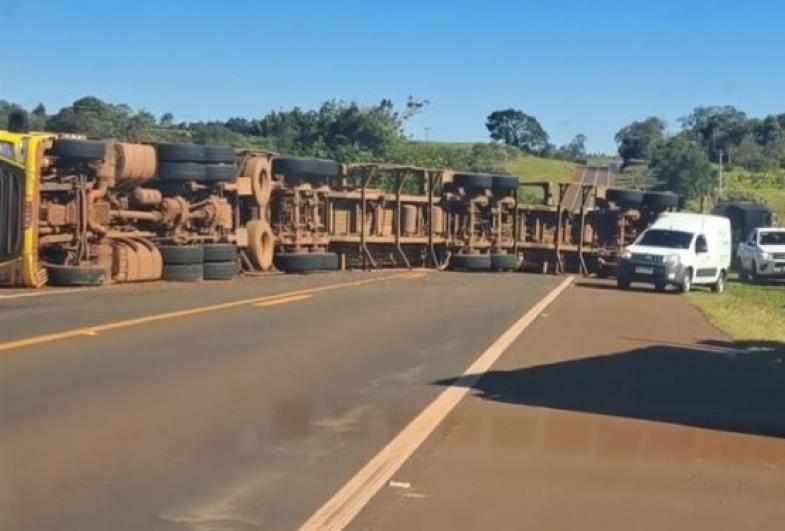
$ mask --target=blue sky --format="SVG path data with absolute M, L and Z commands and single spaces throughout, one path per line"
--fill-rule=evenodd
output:
M 558 145 L 580 132 L 588 136 L 590 150 L 614 151 L 613 133 L 632 120 L 656 114 L 676 128 L 678 119 L 697 105 L 732 104 L 755 116 L 785 111 L 785 3 L 776 1 L 573 1 L 563 0 L 502 2 L 332 1 L 304 2 L 93 0 L 39 1 L 4 0 L 0 20 L 5 42 L 0 59 L 0 97 L 30 106 L 43 102 L 51 112 L 86 94 L 160 114 L 172 111 L 178 120 L 224 119 L 232 116 L 259 117 L 271 110 L 296 106 L 313 108 L 329 97 L 371 103 L 388 97 L 401 106 L 409 94 L 433 103 L 406 126 L 409 135 L 423 139 L 429 126 L 431 139 L 451 141 L 487 140 L 484 119 L 494 109 L 517 107 L 537 117 Z

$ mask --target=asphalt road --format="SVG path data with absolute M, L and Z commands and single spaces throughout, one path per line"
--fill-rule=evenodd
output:
M 617 291 L 608 282 L 580 280 L 569 286 L 560 277 L 517 274 L 469 274 L 413 271 L 264 277 L 194 285 L 159 283 L 27 296 L 31 292 L 0 291 L 0 530 L 218 530 L 295 529 L 305 523 L 348 521 L 351 529 L 739 530 L 780 530 L 785 517 L 782 495 L 785 490 L 785 347 L 780 345 L 730 343 L 680 296 L 643 290 Z M 319 520 L 325 506 L 338 508 L 325 519 Z M 490 354 L 484 369 L 470 370 Z
M 443 390 L 431 382 L 462 371 L 499 335 L 561 280 L 556 278 L 515 274 L 412 273 L 353 273 L 247 279 L 199 286 L 158 283 L 22 298 L 9 291 L 0 300 L 0 528 L 17 530 L 294 529 Z

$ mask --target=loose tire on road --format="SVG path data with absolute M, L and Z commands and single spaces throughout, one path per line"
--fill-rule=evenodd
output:
M 643 204 L 652 208 L 679 208 L 680 196 L 676 194 L 668 192 L 645 192 L 643 195 Z
M 58 139 L 54 141 L 51 151 L 52 155 L 63 159 L 76 160 L 97 160 L 102 159 L 106 156 L 107 148 L 106 143 L 99 141 L 68 139 Z
M 207 164 L 204 166 L 205 176 L 203 180 L 213 182 L 231 182 L 236 180 L 237 174 L 235 166 L 232 164 Z
M 491 254 L 490 257 L 491 263 L 491 267 L 493 270 L 506 271 L 515 271 L 518 267 L 518 259 L 516 255 L 512 254 Z
M 204 265 L 200 263 L 198 264 L 164 264 L 162 278 L 167 281 L 190 282 L 201 281 L 204 277 Z
M 108 281 L 108 277 L 106 268 L 97 266 L 76 266 L 54 265 L 47 265 L 48 284 L 59 286 L 99 286 L 104 284 Z
M 328 270 L 337 269 L 338 263 L 337 255 L 334 253 L 277 253 L 274 258 L 274 264 L 280 270 L 289 273 L 302 273 L 314 271 Z
M 517 176 L 497 175 L 492 175 L 492 187 L 495 192 L 505 194 L 517 190 L 519 186 L 519 180 Z
M 490 270 L 492 265 L 491 256 L 486 254 L 456 254 L 451 256 L 450 261 L 450 267 L 455 270 L 476 271 Z
M 208 145 L 203 146 L 204 154 L 204 162 L 215 164 L 235 164 L 235 156 L 234 149 L 229 146 L 213 146 Z
M 157 145 L 158 162 L 205 162 L 205 150 L 203 146 L 194 144 L 183 144 L 161 143 Z
M 453 183 L 457 186 L 473 190 L 482 190 L 491 189 L 493 186 L 493 176 L 487 174 L 463 173 L 456 173 L 453 177 Z
M 204 249 L 202 245 L 161 245 L 158 248 L 163 260 L 164 265 L 193 265 L 197 264 L 201 265 L 204 261 Z
M 621 206 L 638 206 L 642 204 L 644 195 L 643 192 L 635 190 L 629 190 L 614 188 L 610 188 L 606 190 L 606 200 L 607 200 Z
M 205 262 L 203 265 L 204 280 L 226 280 L 235 278 L 239 273 L 239 267 L 237 261 L 227 262 Z
M 202 246 L 203 250 L 203 263 L 224 262 L 237 261 L 238 251 L 236 245 L 229 243 L 214 243 L 212 244 L 205 244 Z
M 340 166 L 337 162 L 329 160 L 312 158 L 288 157 L 275 157 L 272 162 L 272 173 L 275 175 L 283 175 L 290 178 L 301 179 L 311 179 L 334 178 L 339 176 Z
M 161 180 L 170 181 L 204 181 L 206 177 L 205 165 L 192 162 L 159 162 L 158 169 L 158 175 Z

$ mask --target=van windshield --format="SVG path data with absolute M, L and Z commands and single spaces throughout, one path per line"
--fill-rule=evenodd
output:
M 761 232 L 760 234 L 759 243 L 762 245 L 785 245 L 785 231 L 781 232 L 775 232 Z
M 656 247 L 680 249 L 689 249 L 694 234 L 688 232 L 657 229 L 650 229 L 645 232 L 637 243 L 638 245 Z

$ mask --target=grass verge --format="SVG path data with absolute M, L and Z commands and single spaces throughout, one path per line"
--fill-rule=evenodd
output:
M 735 282 L 729 282 L 725 295 L 718 295 L 705 291 L 696 291 L 688 294 L 687 299 L 699 308 L 715 326 L 736 341 L 773 341 L 785 344 L 785 284 L 758 285 Z

